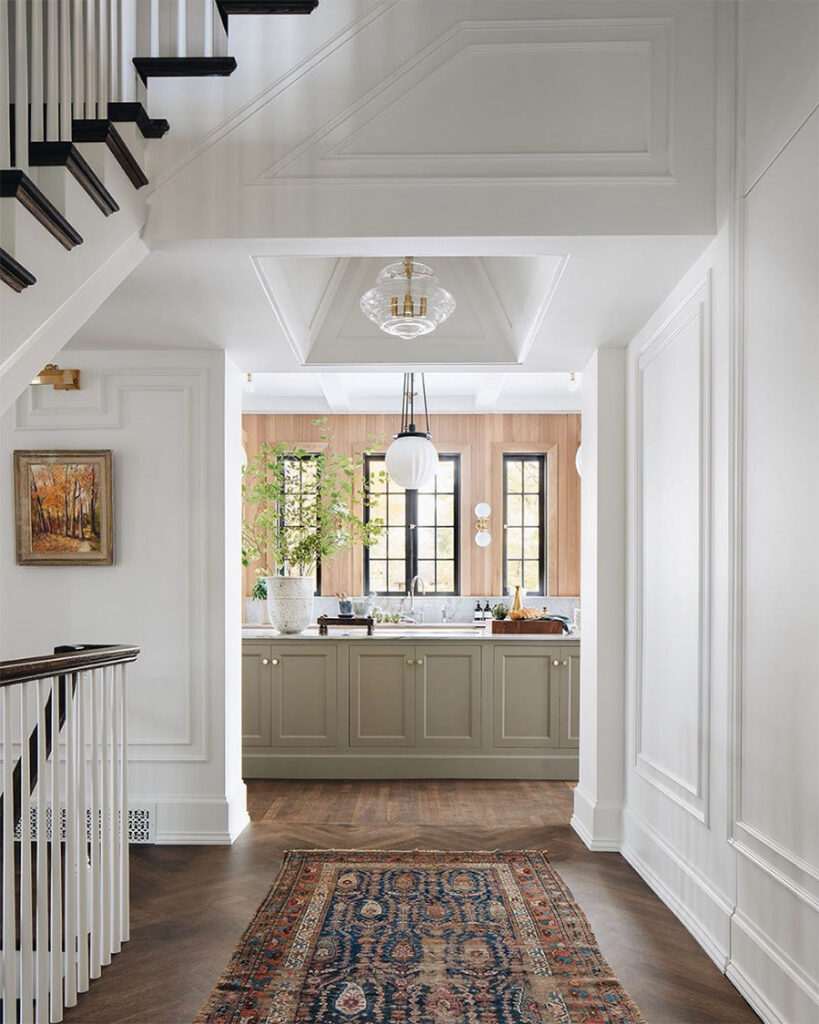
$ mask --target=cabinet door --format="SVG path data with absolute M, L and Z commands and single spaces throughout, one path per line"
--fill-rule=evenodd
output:
M 579 706 L 580 684 L 580 654 L 579 647 L 567 647 L 560 650 L 561 672 L 560 695 L 560 728 L 559 732 L 560 748 L 579 748 Z
M 413 745 L 415 737 L 414 719 L 415 665 L 414 648 L 409 645 L 352 645 L 350 654 L 350 746 L 404 747 Z
M 416 746 L 478 747 L 481 740 L 481 648 L 477 645 L 438 642 L 415 647 L 416 715 Z
M 519 644 L 496 644 L 494 652 L 494 702 L 493 741 L 495 747 L 515 747 L 548 748 L 559 746 L 559 687 L 561 666 L 558 649 L 526 641 Z
M 272 745 L 287 747 L 317 747 L 336 746 L 338 738 L 338 708 L 337 645 L 313 641 L 302 644 L 297 643 L 273 644 L 271 665 L 273 684 Z
M 242 655 L 242 723 L 243 745 L 249 747 L 269 747 L 271 742 L 271 649 L 265 645 L 253 646 L 244 644 Z

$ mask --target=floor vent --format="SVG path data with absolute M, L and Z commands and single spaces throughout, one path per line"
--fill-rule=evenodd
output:
M 152 805 L 130 806 L 128 813 L 128 835 L 130 844 L 151 844 L 155 843 L 154 832 L 155 809 Z M 33 804 L 30 808 L 31 833 L 33 841 L 37 839 L 39 824 L 39 807 Z M 45 811 L 45 841 L 52 841 L 52 807 L 47 807 Z M 66 833 L 66 809 L 61 807 L 59 817 L 60 840 L 64 840 Z M 92 832 L 91 809 L 87 810 L 87 840 L 90 841 Z M 19 842 L 21 838 L 21 822 L 15 828 L 15 841 Z

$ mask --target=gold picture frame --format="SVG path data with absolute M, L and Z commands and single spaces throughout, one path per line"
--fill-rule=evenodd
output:
M 114 560 L 113 527 L 113 479 L 111 450 L 18 451 L 13 452 L 16 517 L 16 558 L 18 566 L 54 565 L 85 566 L 112 565 Z

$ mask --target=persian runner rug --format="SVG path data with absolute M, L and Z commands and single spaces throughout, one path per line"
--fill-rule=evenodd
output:
M 460 1024 L 642 1024 L 643 1018 L 600 952 L 586 918 L 543 853 L 528 851 L 462 852 L 294 851 L 287 853 L 281 873 L 247 929 L 219 983 L 197 1018 L 197 1024 Z

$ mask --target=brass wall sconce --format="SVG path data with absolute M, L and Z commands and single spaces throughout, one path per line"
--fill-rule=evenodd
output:
M 491 535 L 488 528 L 489 524 L 488 520 L 491 513 L 491 508 L 489 504 L 485 502 L 480 502 L 475 506 L 474 511 L 476 518 L 475 531 L 475 543 L 480 547 L 487 547 L 491 541 Z
M 81 390 L 80 378 L 80 369 L 61 369 L 55 364 L 51 363 L 46 365 L 40 373 L 32 379 L 31 385 L 50 385 L 56 390 Z

